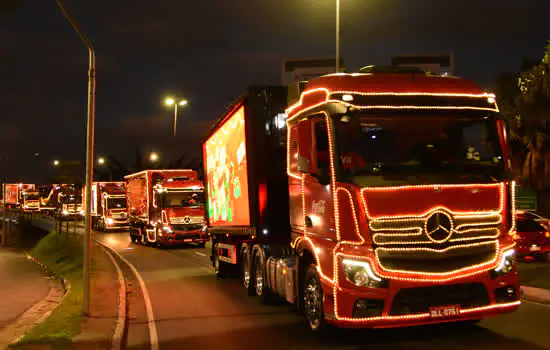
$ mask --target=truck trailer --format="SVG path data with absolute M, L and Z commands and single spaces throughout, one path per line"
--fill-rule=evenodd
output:
M 198 176 L 197 171 L 181 169 L 169 170 L 147 170 L 126 176 L 127 209 L 129 214 L 130 236 L 133 243 L 152 244 L 160 248 L 164 246 L 186 243 L 194 243 L 203 247 L 208 239 L 206 232 L 204 208 L 205 204 L 204 187 Z
M 328 324 L 344 327 L 388 328 L 446 322 L 473 321 L 514 310 L 521 304 L 515 258 L 514 183 L 510 179 L 510 154 L 504 120 L 500 116 L 494 95 L 486 93 L 468 79 L 432 76 L 415 69 L 369 66 L 354 74 L 342 73 L 328 75 L 308 81 L 295 103 L 285 110 L 286 87 L 252 87 L 234 103 L 213 127 L 203 143 L 203 155 L 207 202 L 208 233 L 211 238 L 210 258 L 218 277 L 237 271 L 248 294 L 268 301 L 276 296 L 283 297 L 304 315 L 310 328 L 319 332 Z
M 94 182 L 92 185 L 92 199 L 91 204 L 92 228 L 104 231 L 126 229 L 129 227 L 129 223 L 127 209 L 126 190 L 126 186 L 125 182 Z

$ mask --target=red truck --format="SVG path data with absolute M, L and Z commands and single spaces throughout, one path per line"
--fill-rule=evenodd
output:
M 197 172 L 192 170 L 147 170 L 126 176 L 127 209 L 129 214 L 130 236 L 134 243 L 153 244 L 159 247 L 184 243 L 195 243 L 203 247 L 208 239 L 206 232 L 204 209 L 205 204 L 204 187 L 198 176 Z
M 40 208 L 40 201 L 39 190 L 35 188 L 31 189 L 21 190 L 22 203 L 21 204 L 25 212 L 38 212 Z
M 238 271 L 248 294 L 259 296 L 265 301 L 278 294 L 303 312 L 311 329 L 317 331 L 330 324 L 340 327 L 400 327 L 445 322 L 477 320 L 516 309 L 521 304 L 515 260 L 514 184 L 509 179 L 510 156 L 504 121 L 500 118 L 494 95 L 486 93 L 469 80 L 453 77 L 430 76 L 421 71 L 370 66 L 357 73 L 328 75 L 308 81 L 296 102 L 283 114 L 287 89 L 283 87 L 250 88 L 217 122 L 203 144 L 207 208 L 208 232 L 211 237 L 210 259 L 218 276 Z
M 15 184 L 4 184 L 3 187 L 4 204 L 9 208 L 22 208 L 24 204 L 24 195 L 25 191 L 36 189 L 34 184 L 13 183 Z
M 84 219 L 84 212 L 82 202 L 82 189 L 78 186 L 70 184 L 63 184 L 59 185 L 53 185 L 48 197 L 44 198 L 41 198 L 41 204 L 43 211 L 52 213 L 55 218 L 59 220 L 74 220 L 78 221 Z
M 92 221 L 92 228 L 104 231 L 119 229 L 124 229 L 129 227 L 129 223 L 127 210 L 126 191 L 126 186 L 125 182 L 93 182 L 91 191 L 92 195 L 91 207 Z

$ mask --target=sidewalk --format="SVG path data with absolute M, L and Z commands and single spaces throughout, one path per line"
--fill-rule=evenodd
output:
M 92 250 L 93 262 L 92 268 L 91 315 L 87 318 L 83 318 L 80 333 L 73 338 L 73 349 L 110 349 L 112 345 L 112 341 L 116 325 L 118 314 L 118 307 L 120 286 L 116 269 L 109 257 L 102 248 L 95 243 Z
M 50 283 L 49 279 L 35 262 L 28 260 L 23 252 L 19 252 L 5 248 L 0 248 L 0 330 L 4 330 L 8 326 L 12 324 L 17 318 L 36 304 L 46 298 L 50 291 Z

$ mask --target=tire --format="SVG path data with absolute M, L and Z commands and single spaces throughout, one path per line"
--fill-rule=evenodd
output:
M 199 242 L 195 244 L 198 246 L 196 247 L 203 248 L 204 248 L 206 244 L 206 242 Z
M 263 249 L 260 248 L 255 250 L 252 268 L 253 268 L 253 273 L 251 274 L 253 277 L 253 283 L 254 293 L 261 298 L 262 303 L 267 304 L 272 304 L 274 297 L 274 295 L 269 288 L 267 281 L 265 265 L 266 259 Z
M 244 244 L 241 250 L 241 278 L 243 285 L 247 291 L 247 296 L 255 296 L 256 294 L 255 288 L 251 278 L 252 274 L 251 264 L 250 249 L 248 245 Z
M 158 228 L 155 232 L 155 244 L 156 248 L 160 249 L 164 249 L 165 248 L 165 244 L 162 243 L 159 238 L 159 230 Z
M 327 326 L 324 313 L 323 296 L 323 292 L 319 275 L 317 271 L 316 265 L 312 264 L 308 266 L 302 286 L 303 294 L 304 315 L 307 324 L 313 332 L 321 332 L 325 330 Z

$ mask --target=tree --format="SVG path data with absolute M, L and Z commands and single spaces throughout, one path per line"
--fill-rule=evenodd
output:
M 528 182 L 536 191 L 550 190 L 550 75 L 550 40 L 546 47 L 545 54 L 541 62 L 533 67 L 522 72 L 519 77 L 518 82 L 520 93 L 515 102 L 514 110 L 515 118 L 515 132 L 521 136 L 524 149 L 523 162 L 521 169 L 522 178 Z

